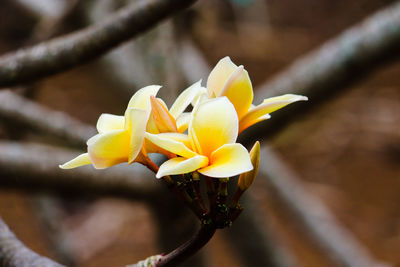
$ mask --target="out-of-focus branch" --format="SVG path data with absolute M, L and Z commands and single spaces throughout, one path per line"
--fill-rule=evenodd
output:
M 39 266 L 44 267 L 62 267 L 63 265 L 57 263 L 45 257 L 39 255 L 28 248 L 12 233 L 8 227 L 0 217 L 0 265 L 3 267 L 35 267 Z
M 55 191 L 69 193 L 76 195 L 82 194 L 89 195 L 109 195 L 141 200 L 150 200 L 159 192 L 159 188 L 152 173 L 144 168 L 133 166 L 117 166 L 105 170 L 97 171 L 91 166 L 82 167 L 71 170 L 63 170 L 59 169 L 58 165 L 71 159 L 77 155 L 76 153 L 62 149 L 41 145 L 4 142 L 0 142 L 0 187 L 20 188 L 29 191 Z
M 8 90 L 0 92 L 0 118 L 10 123 L 22 125 L 31 129 L 57 137 L 70 144 L 80 147 L 85 147 L 87 139 L 95 134 L 96 130 L 92 127 L 80 122 L 73 118 L 61 112 L 54 111 L 22 97 Z
M 71 34 L 38 44 L 30 48 L 24 49 L 4 55 L 0 59 L 0 87 L 10 86 L 25 82 L 36 80 L 52 74 L 55 74 L 87 62 L 99 56 L 125 41 L 153 27 L 159 22 L 177 12 L 193 4 L 196 0 L 158 0 L 144 1 L 134 2 L 134 3 L 118 11 L 113 15 L 101 22 L 92 26 Z
M 211 68 L 209 64 L 206 60 L 201 52 L 190 39 L 184 38 L 180 43 L 180 54 L 182 55 L 177 58 L 181 67 L 182 71 L 189 83 L 193 83 L 199 81 L 197 80 L 203 79 L 203 83 L 207 81 L 207 78 L 211 70 Z
M 342 226 L 322 203 L 311 194 L 307 190 L 301 183 L 299 179 L 285 165 L 273 151 L 264 146 L 261 153 L 261 160 L 269 164 L 260 164 L 259 176 L 266 181 L 287 205 L 287 208 L 297 216 L 295 220 L 301 222 L 307 232 L 319 246 L 320 248 L 324 250 L 330 258 L 341 266 L 355 267 L 374 266 L 390 266 L 374 259 L 352 233 Z
M 235 221 L 231 228 L 226 231 L 226 236 L 231 242 L 245 266 L 257 266 L 284 267 L 295 266 L 293 256 L 289 250 L 284 246 L 274 232 L 268 221 L 262 219 L 260 215 L 262 213 L 258 207 L 257 202 L 248 194 L 244 194 L 240 201 L 242 206 L 244 207 L 244 210 L 240 217 Z
M 377 69 L 383 64 L 397 59 L 400 54 L 400 2 L 396 1 L 394 4 L 372 15 L 362 22 L 349 29 L 320 47 L 294 62 L 291 66 L 266 83 L 256 90 L 256 98 L 259 99 L 289 93 L 299 94 L 309 96 L 310 102 L 298 103 L 273 114 L 272 118 L 267 121 L 250 128 L 245 132 L 241 140 L 251 143 L 263 133 L 264 137 L 270 136 L 277 133 L 297 116 L 306 112 L 330 99 L 336 94 Z

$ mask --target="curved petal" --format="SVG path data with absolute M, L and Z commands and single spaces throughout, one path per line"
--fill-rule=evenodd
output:
M 234 176 L 242 173 L 247 172 L 253 169 L 249 153 L 243 145 L 236 143 L 234 144 L 228 144 L 224 145 L 212 153 L 210 159 L 209 166 L 199 170 L 200 173 L 204 175 L 219 178 L 224 178 Z
M 153 117 L 154 116 L 149 116 L 149 119 L 147 124 L 146 131 L 153 134 L 158 134 L 159 132 L 158 128 L 157 127 L 156 123 Z
M 264 120 L 270 119 L 272 117 L 268 114 L 266 114 L 252 120 L 249 120 L 239 121 L 239 134 L 246 129 L 251 126 L 255 124 Z
M 285 95 L 274 97 L 269 98 L 264 100 L 263 103 L 249 110 L 249 111 L 240 121 L 240 131 L 244 131 L 243 130 L 259 121 L 260 121 L 260 117 L 273 112 L 279 109 L 284 107 L 289 104 L 298 101 L 304 101 L 309 99 L 305 96 L 290 94 L 285 94 Z
M 191 117 L 191 113 L 181 113 L 183 114 L 179 115 L 176 121 L 177 126 L 179 134 L 185 132 L 188 128 Z
M 102 113 L 97 122 L 96 127 L 99 133 L 104 133 L 113 130 L 125 129 L 124 128 L 125 119 L 124 116 L 119 116 L 117 115 Z
M 186 158 L 190 158 L 196 156 L 197 154 L 187 147 L 190 147 L 190 143 L 189 139 L 187 135 L 175 133 L 168 133 L 154 134 L 146 133 L 145 135 L 147 140 L 151 141 L 151 142 L 159 147 L 175 154 Z
M 214 96 L 218 97 L 226 82 L 230 76 L 234 71 L 237 67 L 231 60 L 228 56 L 223 58 L 216 64 L 216 65 L 209 75 L 207 80 L 208 96 L 210 97 Z
M 191 103 L 193 107 L 199 102 L 203 102 L 202 101 L 209 98 L 207 92 L 207 88 L 203 87 L 201 87 L 199 91 L 197 96 L 193 99 Z
M 129 154 L 128 163 L 132 163 L 135 159 L 139 153 L 143 145 L 147 125 L 150 113 L 150 110 L 146 110 L 140 109 L 132 108 L 127 111 L 126 122 L 126 128 L 130 136 L 130 142 L 128 143 L 129 149 Z
M 238 119 L 236 111 L 233 105 L 226 97 L 221 97 L 208 100 L 198 105 L 192 113 L 192 118 L 189 127 L 189 136 L 194 144 L 198 144 L 198 152 L 205 156 L 210 156 L 211 153 L 223 145 L 235 142 L 238 134 Z
M 177 119 L 179 115 L 183 113 L 185 110 L 192 102 L 202 91 L 201 82 L 201 80 L 200 80 L 186 89 L 178 96 L 176 100 L 171 107 L 170 110 L 171 115 L 176 119 Z
M 92 163 L 89 157 L 88 153 L 84 153 L 69 161 L 59 166 L 62 169 L 70 169 L 78 167 L 85 165 L 91 164 Z
M 178 132 L 175 119 L 170 113 L 160 100 L 152 96 L 150 98 L 152 110 L 151 111 L 152 116 L 157 127 L 160 132 Z
M 128 104 L 127 109 L 127 110 L 131 108 L 145 109 L 146 110 L 150 109 L 151 105 L 150 104 L 150 96 L 155 96 L 158 92 L 161 87 L 162 86 L 156 85 L 150 85 L 139 90 L 133 95 Z
M 226 96 L 231 101 L 235 108 L 237 112 L 239 119 L 243 117 L 247 112 L 250 108 L 253 100 L 253 90 L 250 78 L 247 71 L 242 67 L 244 66 L 239 66 L 231 75 L 226 83 L 220 93 L 221 96 Z
M 166 109 L 168 110 L 168 107 L 164 100 L 158 97 L 156 98 L 161 105 Z
M 129 149 L 130 137 L 128 131 L 124 130 L 116 130 L 97 135 L 88 140 L 88 153 L 91 161 L 95 168 L 100 169 L 110 167 L 119 163 L 128 161 Z
M 157 178 L 160 178 L 164 176 L 182 174 L 192 172 L 207 165 L 208 163 L 208 158 L 203 156 L 197 155 L 193 157 L 188 159 L 186 159 L 181 157 L 175 158 L 168 160 L 161 165 L 156 175 Z

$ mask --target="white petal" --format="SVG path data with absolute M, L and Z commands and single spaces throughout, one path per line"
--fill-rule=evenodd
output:
M 124 116 L 118 116 L 116 115 L 103 113 L 98 119 L 96 127 L 99 133 L 104 133 L 109 131 L 114 130 L 124 129 L 124 125 L 125 121 Z
M 191 113 L 181 113 L 183 114 L 179 115 L 176 121 L 177 129 L 178 127 L 178 132 L 181 133 L 185 132 L 188 128 L 189 123 L 191 118 Z
M 189 136 L 193 141 L 194 145 L 198 143 L 199 147 L 195 146 L 201 155 L 208 156 L 214 151 L 223 145 L 235 142 L 238 134 L 238 119 L 236 111 L 231 102 L 225 97 L 221 97 L 208 100 L 200 104 L 192 113 L 192 118 L 189 127 Z
M 245 116 L 240 119 L 240 132 L 252 125 L 264 119 L 266 117 L 261 117 L 266 115 L 284 107 L 287 105 L 297 101 L 304 101 L 309 99 L 305 96 L 290 94 L 280 95 L 282 96 L 272 97 L 264 100 L 262 104 L 251 108 Z
M 110 167 L 119 163 L 128 161 L 129 149 L 130 137 L 128 131 L 124 130 L 114 130 L 109 132 L 97 135 L 88 140 L 88 153 L 91 161 L 95 168 L 99 169 L 106 168 Z
M 146 133 L 146 139 L 150 141 L 161 148 L 170 152 L 174 154 L 182 156 L 188 158 L 198 155 L 189 148 L 190 144 L 188 136 L 183 134 L 173 133 L 168 133 L 154 134 Z
M 201 81 L 201 80 L 184 90 L 180 95 L 179 95 L 174 103 L 171 107 L 170 112 L 172 116 L 176 119 L 181 114 L 182 114 L 192 101 L 202 92 Z
M 126 128 L 130 135 L 129 154 L 128 163 L 132 163 L 136 158 L 140 151 L 143 145 L 147 125 L 150 114 L 150 110 L 145 110 L 141 109 L 131 108 L 126 114 Z
M 231 75 L 225 84 L 224 87 L 220 93 L 221 96 L 226 96 L 231 102 L 234 106 L 237 112 L 239 119 L 243 117 L 248 111 L 251 106 L 253 99 L 253 90 L 250 78 L 247 71 L 242 67 L 244 66 L 239 66 Z
M 127 109 L 134 108 L 147 110 L 151 108 L 150 101 L 150 96 L 155 96 L 158 92 L 161 87 L 162 86 L 156 85 L 150 85 L 139 90 L 133 95 L 128 104 Z
M 84 153 L 69 161 L 59 166 L 62 169 L 70 169 L 78 167 L 85 165 L 91 164 L 91 162 L 88 153 Z
M 252 170 L 253 166 L 251 162 L 250 156 L 247 150 L 240 144 L 236 143 L 234 144 L 227 144 L 221 147 L 217 150 L 213 152 L 210 158 L 209 166 L 199 170 L 200 173 L 204 175 L 218 178 L 222 178 L 231 177 Z
M 192 172 L 207 165 L 208 163 L 208 158 L 203 156 L 197 155 L 197 156 L 187 159 L 180 157 L 174 158 L 167 161 L 163 163 L 160 167 L 158 172 L 156 176 L 158 178 L 169 175 L 174 175 L 188 173 Z
M 219 61 L 211 72 L 209 76 L 207 81 L 208 95 L 210 98 L 213 95 L 217 97 L 220 96 L 220 93 L 229 77 L 234 71 L 237 67 L 238 66 L 234 64 L 229 57 L 225 57 Z

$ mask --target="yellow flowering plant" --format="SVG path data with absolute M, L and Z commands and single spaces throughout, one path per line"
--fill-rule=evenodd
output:
M 103 114 L 99 117 L 97 124 L 98 133 L 87 141 L 87 152 L 60 166 L 59 168 L 68 169 L 91 164 L 97 169 L 107 168 L 123 162 L 131 164 L 136 162 L 145 165 L 154 172 L 156 177 L 165 181 L 174 194 L 191 208 L 200 221 L 210 238 L 217 228 L 227 227 L 240 215 L 242 208 L 238 203 L 241 196 L 251 185 L 256 177 L 260 158 L 260 144 L 257 142 L 249 153 L 244 146 L 236 142 L 238 135 L 245 129 L 258 122 L 269 118 L 271 113 L 291 103 L 302 100 L 307 100 L 307 97 L 290 94 L 265 99 L 262 103 L 256 106 L 253 105 L 253 90 L 250 78 L 244 67 L 235 65 L 228 56 L 219 61 L 207 79 L 207 87 L 202 87 L 200 80 L 182 92 L 170 108 L 156 95 L 162 86 L 153 85 L 142 88 L 135 93 L 130 100 L 123 116 Z M 227 185 L 230 178 L 239 175 L 236 192 L 232 198 L 231 204 L 227 205 L 228 194 Z M 152 153 L 163 154 L 167 159 L 159 166 L 152 161 L 148 155 Z M 203 199 L 200 184 L 204 179 L 207 189 L 208 207 Z M 167 260 L 167 256 L 154 257 L 159 261 Z M 187 112 L 189 106 L 192 106 L 191 111 Z

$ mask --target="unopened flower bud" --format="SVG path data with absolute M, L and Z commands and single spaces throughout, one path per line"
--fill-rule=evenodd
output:
M 253 170 L 249 171 L 250 172 L 243 173 L 239 176 L 238 185 L 239 189 L 243 191 L 247 190 L 250 186 L 251 186 L 255 179 L 258 171 L 260 156 L 260 143 L 257 141 L 254 145 L 250 152 L 250 154 L 251 162 L 253 166 Z

